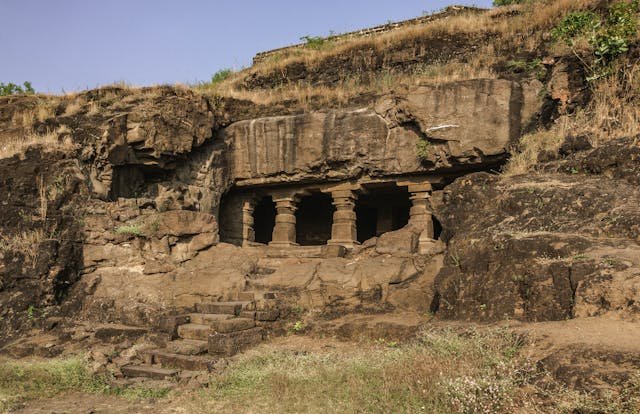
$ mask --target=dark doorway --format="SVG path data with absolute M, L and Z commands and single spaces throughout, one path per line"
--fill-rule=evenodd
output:
M 305 246 L 324 245 L 331 237 L 331 232 L 334 208 L 331 196 L 324 193 L 318 192 L 302 198 L 298 205 L 296 213 L 296 242 L 300 245 Z
M 386 232 L 400 229 L 408 223 L 411 204 L 408 192 L 406 188 L 388 184 L 379 184 L 367 186 L 368 193 L 360 196 L 357 201 L 356 208 L 356 221 L 358 241 L 361 243 L 373 237 L 378 236 Z
M 266 244 L 273 240 L 272 239 L 273 230 L 275 225 L 276 208 L 271 196 L 267 196 L 260 199 L 256 205 L 253 213 L 254 221 L 255 242 Z

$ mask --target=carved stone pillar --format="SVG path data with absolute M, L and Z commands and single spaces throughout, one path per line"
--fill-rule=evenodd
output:
M 409 224 L 420 231 L 419 242 L 419 252 L 425 252 L 434 242 L 434 228 L 432 214 L 430 210 L 429 199 L 431 195 L 432 187 L 430 183 L 417 183 L 408 185 L 408 189 L 411 195 L 412 206 L 410 210 L 410 215 Z
M 248 246 L 255 242 L 254 219 L 254 214 L 255 206 L 253 200 L 245 200 L 242 205 L 242 232 L 243 246 Z
M 351 190 L 337 190 L 331 192 L 333 199 L 333 204 L 336 209 L 333 215 L 332 233 L 332 237 L 327 244 L 341 245 L 350 249 L 359 244 L 357 240 L 356 214 L 354 210 L 357 197 L 356 193 Z
M 268 244 L 270 245 L 282 247 L 297 246 L 296 239 L 296 218 L 295 213 L 297 209 L 297 199 L 293 196 L 274 196 L 274 201 L 276 205 L 276 212 L 275 224 L 273 232 L 272 241 Z

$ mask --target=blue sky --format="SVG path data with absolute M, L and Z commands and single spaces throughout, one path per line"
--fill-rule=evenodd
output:
M 0 0 L 0 43 L 3 47 L 0 59 L 0 83 L 31 81 L 37 91 L 54 93 L 75 91 L 121 80 L 134 85 L 148 85 L 164 83 L 190 83 L 209 79 L 211 74 L 222 68 L 239 68 L 250 65 L 252 56 L 258 52 L 298 42 L 300 37 L 306 35 L 327 35 L 330 31 L 343 32 L 418 16 L 425 12 L 434 11 L 451 4 L 463 4 L 490 7 L 491 0 L 456 1 L 446 0 L 425 1 L 413 0 L 236 0 L 230 1 L 178 0 Z

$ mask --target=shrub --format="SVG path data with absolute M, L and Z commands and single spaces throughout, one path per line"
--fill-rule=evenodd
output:
M 592 81 L 602 77 L 607 76 L 611 73 L 610 65 L 615 58 L 629 51 L 629 44 L 635 39 L 638 29 L 639 8 L 640 0 L 620 1 L 610 6 L 606 18 L 602 19 L 592 11 L 578 11 L 570 13 L 552 31 L 553 37 L 557 40 L 562 40 L 573 49 L 576 39 L 588 37 L 588 41 L 595 58 L 592 65 L 586 63 L 592 73 L 587 80 Z
M 599 25 L 599 19 L 597 15 L 591 11 L 578 11 L 568 14 L 560 23 L 557 27 L 552 30 L 552 36 L 557 40 L 563 40 L 570 46 L 572 46 L 575 38 L 579 36 L 587 34 L 594 31 Z
M 316 50 L 322 49 L 328 43 L 327 39 L 320 36 L 313 36 L 308 35 L 300 37 L 300 40 L 305 42 L 305 47 Z
M 229 68 L 226 68 L 219 70 L 212 75 L 210 83 L 211 85 L 215 85 L 227 79 L 233 72 L 233 70 Z
M 497 7 L 501 6 L 505 6 L 517 4 L 522 4 L 527 2 L 530 0 L 493 0 L 493 5 Z
M 34 94 L 35 92 L 34 88 L 33 88 L 31 82 L 25 81 L 22 86 L 12 83 L 5 84 L 0 82 L 0 96 L 3 96 L 19 94 Z
M 430 154 L 431 144 L 428 140 L 420 138 L 416 144 L 416 148 L 417 154 L 419 158 L 424 159 L 428 158 L 429 154 Z

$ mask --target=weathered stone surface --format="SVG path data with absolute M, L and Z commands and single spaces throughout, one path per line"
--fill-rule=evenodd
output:
M 168 352 L 177 354 L 186 355 L 199 355 L 207 352 L 207 342 L 198 340 L 181 339 L 172 341 L 167 344 L 166 349 Z
M 561 320 L 578 316 L 593 316 L 612 312 L 624 317 L 632 317 L 637 313 L 638 277 L 640 266 L 640 212 L 636 209 L 640 201 L 640 193 L 637 188 L 620 179 L 570 174 L 534 174 L 526 176 L 504 177 L 476 174 L 459 180 L 449 188 L 444 203 L 438 207 L 438 217 L 443 225 L 443 234 L 448 245 L 446 263 L 436 280 L 440 315 L 451 318 L 493 320 L 513 317 L 529 321 Z
M 148 366 L 138 365 L 127 365 L 120 368 L 123 374 L 128 377 L 144 377 L 154 379 L 164 379 L 174 377 L 178 374 L 178 371 L 173 369 L 167 369 Z
M 202 313 L 197 314 L 190 314 L 189 317 L 190 321 L 197 324 L 207 325 L 213 322 L 229 319 L 235 316 L 232 314 L 218 314 Z
M 144 335 L 148 332 L 148 329 L 135 327 L 111 325 L 112 326 L 106 326 L 100 327 L 96 330 L 94 335 L 96 339 L 103 341 L 116 343 L 126 339 L 136 339 Z
M 205 341 L 212 332 L 212 329 L 210 325 L 203 325 L 192 323 L 181 325 L 178 328 L 178 334 L 180 338 L 184 339 Z
M 301 115 L 254 119 L 235 123 L 225 129 L 225 139 L 234 145 L 233 164 L 235 181 L 240 185 L 276 182 L 290 182 L 311 179 L 348 179 L 365 174 L 382 175 L 428 171 L 458 163 L 472 164 L 484 162 L 485 157 L 506 155 L 506 148 L 518 138 L 523 98 L 520 86 L 509 81 L 493 80 L 476 80 L 443 85 L 411 87 L 402 97 L 390 96 L 382 98 L 374 110 L 317 112 Z M 416 147 L 418 140 L 424 138 L 433 141 L 434 154 L 424 164 L 418 158 Z
M 251 346 L 259 344 L 264 339 L 264 332 L 262 328 L 259 327 L 230 333 L 215 333 L 209 336 L 208 342 L 209 344 L 209 354 L 221 356 L 231 356 Z
M 134 246 L 125 247 L 118 257 L 125 261 L 121 264 L 105 265 L 83 276 L 83 283 L 87 286 L 92 286 L 87 296 L 83 296 L 83 315 L 92 319 L 106 322 L 117 321 L 135 325 L 156 324 L 164 309 L 188 307 L 205 300 L 216 301 L 225 296 L 244 290 L 245 284 L 245 276 L 253 270 L 256 262 L 239 248 L 226 244 L 219 244 L 200 253 L 169 273 L 145 274 L 144 260 Z
M 211 302 L 207 303 L 200 303 L 196 304 L 196 308 L 199 312 L 203 313 L 218 314 L 225 314 L 237 316 L 243 309 L 250 310 L 251 302 Z
M 409 227 L 406 228 L 389 232 L 383 234 L 378 238 L 375 250 L 378 254 L 405 255 L 410 255 L 416 252 L 418 245 L 419 235 Z
M 205 247 L 207 241 L 209 241 L 209 246 L 216 242 L 215 237 L 211 240 L 206 240 L 216 234 L 218 230 L 217 222 L 214 215 L 199 212 L 183 210 L 177 210 L 158 213 L 153 215 L 148 219 L 146 224 L 150 235 L 160 239 L 165 236 L 174 236 L 197 235 L 198 238 L 194 243 L 192 248 L 201 247 L 194 250 L 199 250 Z
M 151 351 L 150 353 L 154 363 L 160 364 L 164 367 L 168 367 L 192 371 L 206 371 L 210 372 L 213 371 L 218 359 L 212 358 L 208 356 L 192 355 L 184 355 L 176 353 L 161 351 Z
M 244 330 L 249 329 L 255 327 L 255 322 L 253 319 L 243 318 L 237 317 L 239 318 L 234 318 L 225 320 L 213 321 L 209 325 L 217 332 L 222 333 L 226 333 Z

